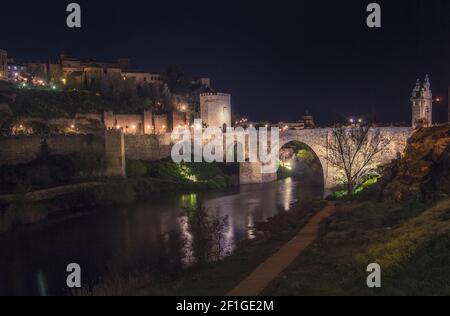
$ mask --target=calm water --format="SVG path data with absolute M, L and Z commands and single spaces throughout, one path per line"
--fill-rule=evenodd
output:
M 94 284 L 105 276 L 146 269 L 159 275 L 173 273 L 193 263 L 201 256 L 202 248 L 215 249 L 216 258 L 232 253 L 237 243 L 245 239 L 253 238 L 253 225 L 257 222 L 263 221 L 279 212 L 289 211 L 300 199 L 323 195 L 320 189 L 312 188 L 291 179 L 287 179 L 276 183 L 244 186 L 218 193 L 178 195 L 158 201 L 147 202 L 114 209 L 102 210 L 62 221 L 33 226 L 0 237 L 0 295 L 58 295 L 67 294 L 66 283 L 66 266 L 73 261 L 81 266 L 83 284 Z M 212 248 L 203 232 L 194 229 L 205 225 L 194 221 L 187 210 L 202 206 L 209 218 L 206 230 L 217 228 L 221 237 Z M 218 226 L 211 223 L 223 223 Z

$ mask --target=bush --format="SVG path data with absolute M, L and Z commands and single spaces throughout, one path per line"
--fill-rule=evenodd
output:
M 94 147 L 85 150 L 74 155 L 73 160 L 74 169 L 76 170 L 81 177 L 91 177 L 101 175 L 106 170 L 107 164 L 107 159 L 105 155 L 104 150 L 98 146 L 92 146 Z
M 218 176 L 208 181 L 207 182 L 207 187 L 210 189 L 222 189 L 226 188 L 228 184 L 227 179 L 221 176 Z
M 13 211 L 9 208 L 2 212 L 0 210 L 0 234 L 8 231 L 11 229 L 14 223 L 14 216 Z
M 115 205 L 126 204 L 131 203 L 136 200 L 136 194 L 133 183 L 126 181 L 120 181 L 118 182 L 112 182 L 96 188 L 94 192 L 94 199 L 96 204 L 105 206 L 106 205 Z
M 128 177 L 135 178 L 140 178 L 144 176 L 148 173 L 148 169 L 146 163 L 141 161 L 127 160 L 126 163 L 126 173 Z
M 46 164 L 41 164 L 32 167 L 27 170 L 26 176 L 26 180 L 33 185 L 35 185 L 41 187 L 47 187 L 53 184 L 53 179 L 52 179 L 50 167 Z

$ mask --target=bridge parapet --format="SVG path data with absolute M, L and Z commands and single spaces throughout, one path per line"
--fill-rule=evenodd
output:
M 326 188 L 333 188 L 336 184 L 336 179 L 338 175 L 338 170 L 329 164 L 327 160 L 328 154 L 327 145 L 332 132 L 332 128 L 320 128 L 316 129 L 311 129 L 288 131 L 280 133 L 280 140 L 279 144 L 280 148 L 291 142 L 299 142 L 304 144 L 311 148 L 321 163 L 324 177 L 324 184 Z M 379 165 L 387 163 L 396 158 L 399 153 L 403 153 L 409 139 L 413 132 L 412 127 L 374 127 L 372 131 L 379 130 L 384 135 L 391 140 L 384 152 L 378 156 L 375 163 Z M 249 184 L 253 180 L 257 183 L 270 181 L 273 177 L 268 176 L 264 178 L 263 176 L 249 175 L 249 171 L 258 172 L 257 167 L 249 168 L 244 166 L 244 177 Z

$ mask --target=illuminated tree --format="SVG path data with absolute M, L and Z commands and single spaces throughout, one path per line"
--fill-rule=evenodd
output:
M 349 195 L 353 193 L 355 188 L 360 185 L 365 178 L 375 172 L 375 158 L 382 153 L 391 141 L 381 133 L 379 129 L 372 128 L 368 125 L 362 125 L 347 127 L 338 127 L 333 129 L 327 145 L 328 154 L 326 160 L 341 173 Z

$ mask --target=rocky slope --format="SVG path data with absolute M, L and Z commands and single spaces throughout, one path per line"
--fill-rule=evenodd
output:
M 401 160 L 393 163 L 385 169 L 385 173 L 381 182 L 382 193 L 384 197 L 392 198 L 397 201 L 408 200 L 412 200 L 421 201 L 444 197 L 450 195 L 450 125 L 420 129 L 410 139 L 404 155 Z

